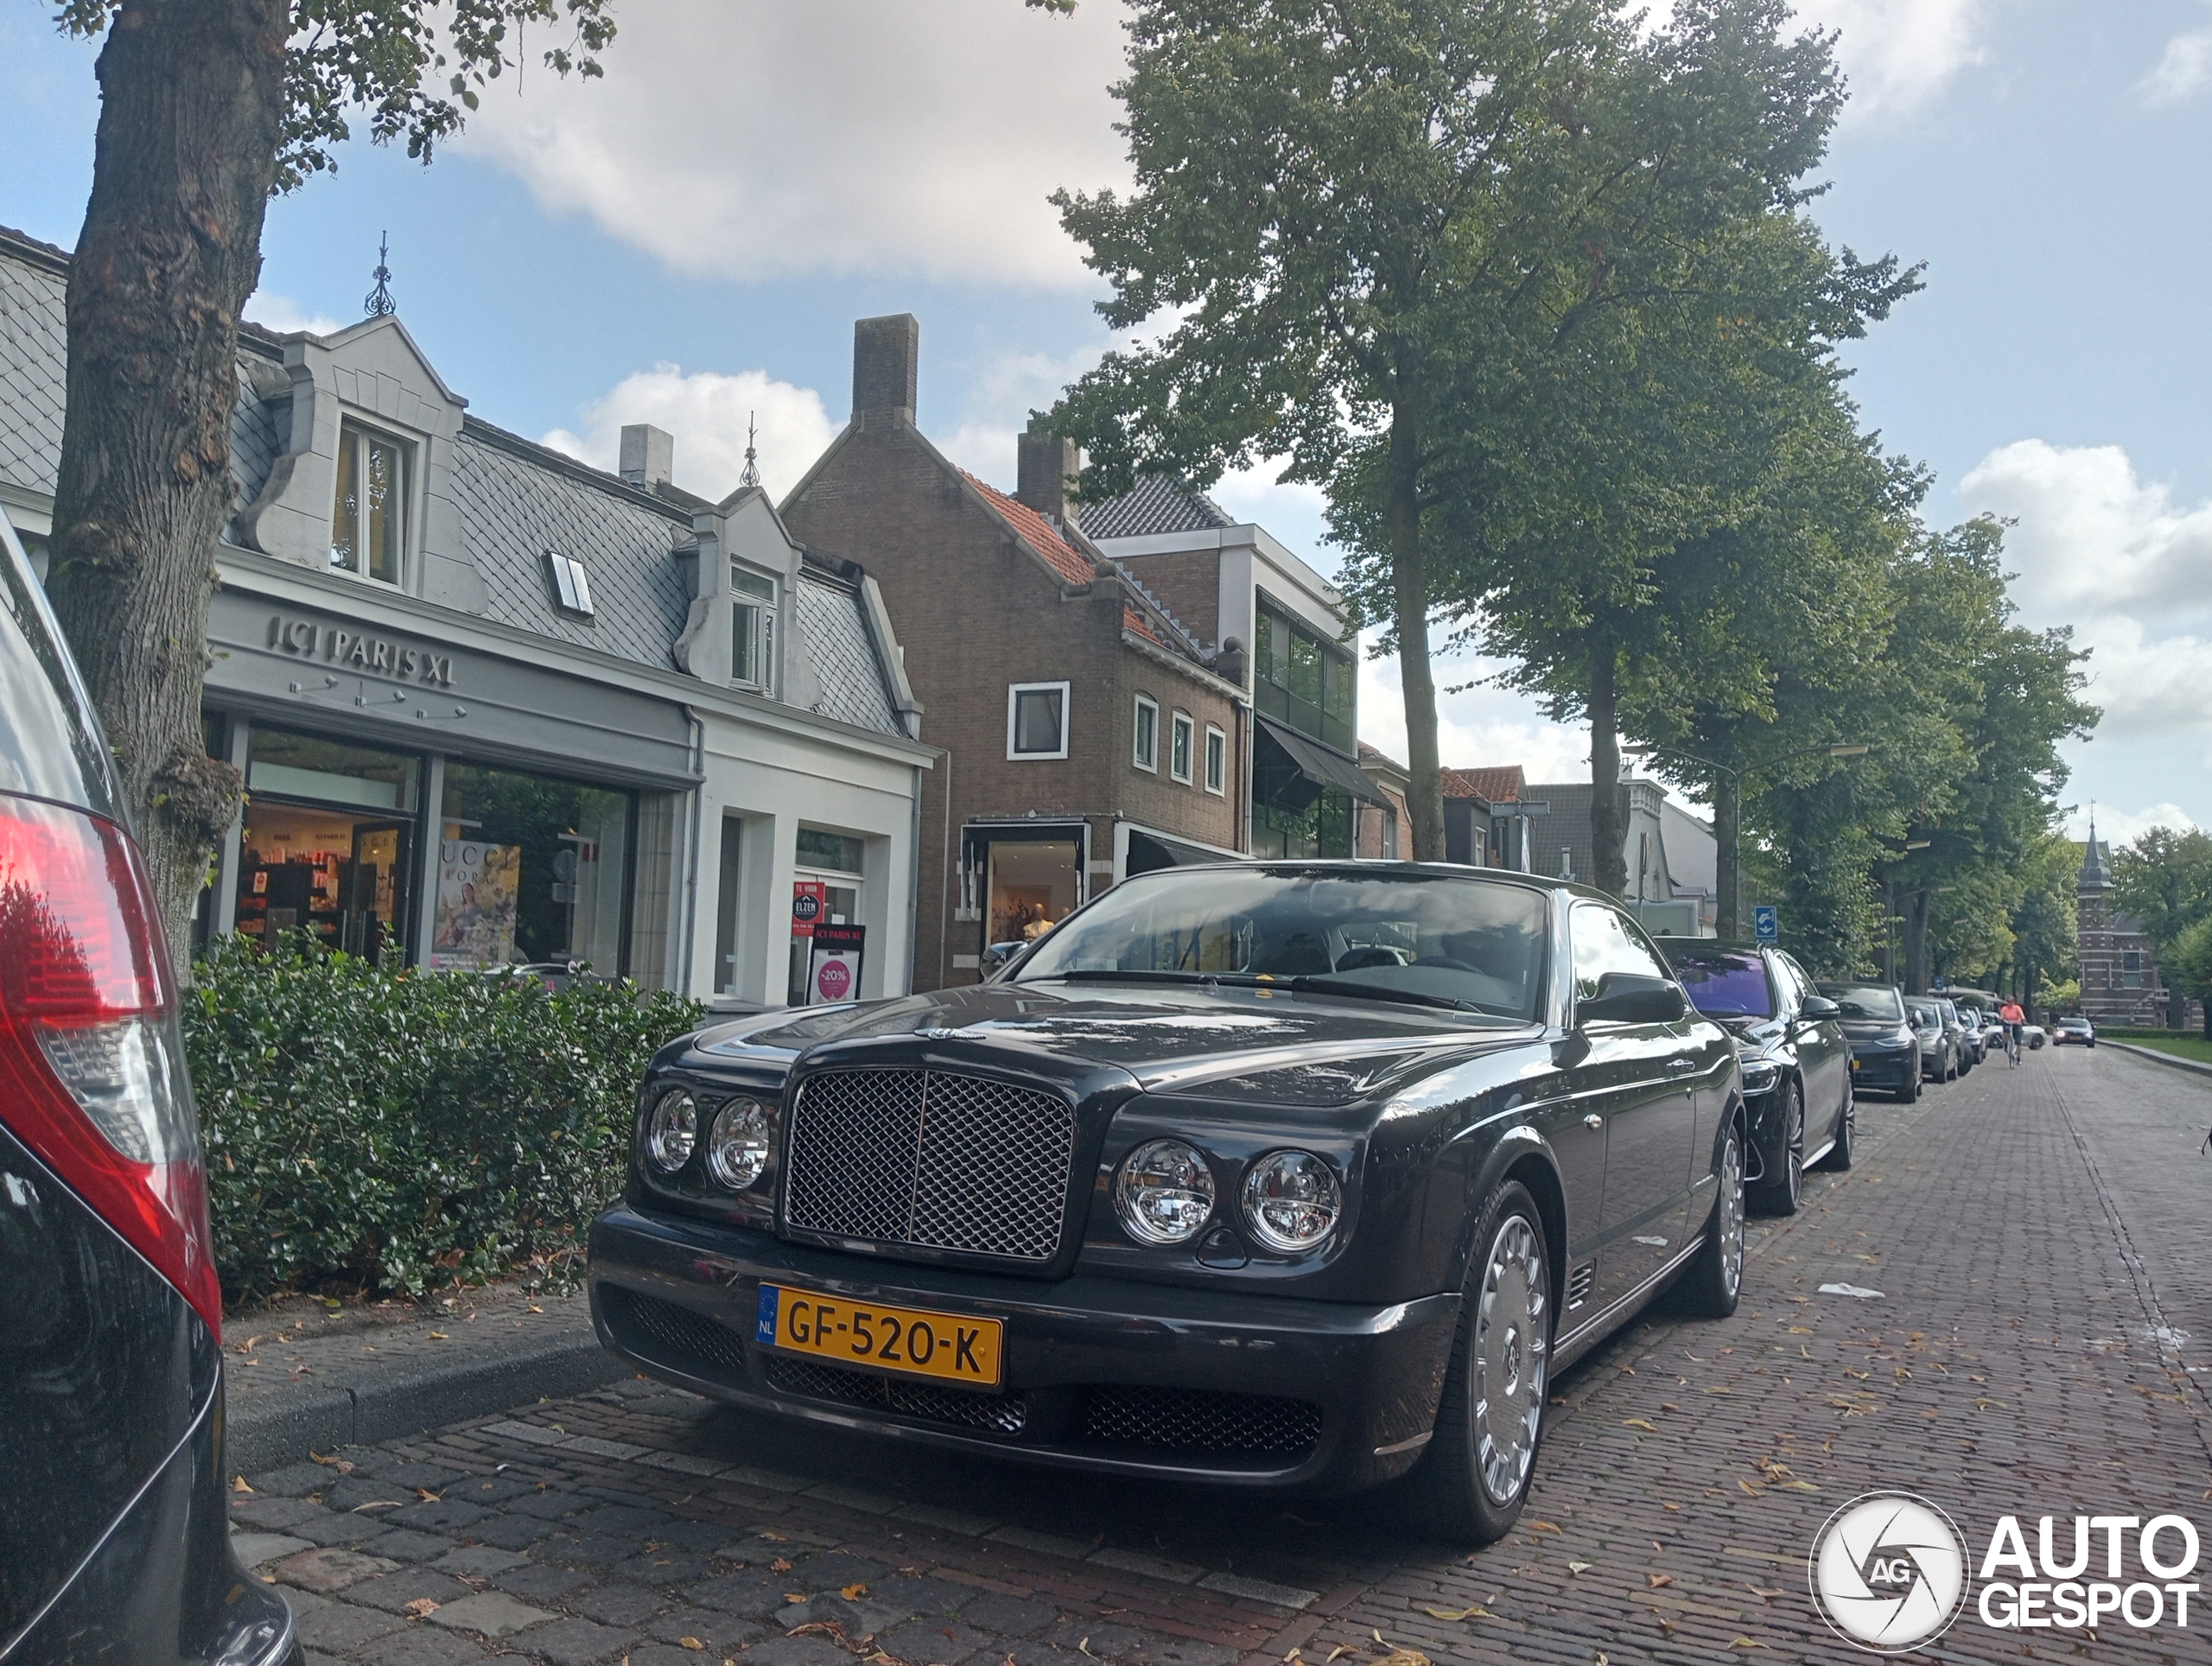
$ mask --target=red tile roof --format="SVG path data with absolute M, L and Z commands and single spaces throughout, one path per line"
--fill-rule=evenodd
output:
M 1447 798 L 1478 798 L 1493 804 L 1518 801 L 1525 780 L 1522 766 L 1463 769 L 1446 768 L 1441 770 L 1442 796 Z
M 1089 584 L 1096 575 L 1092 560 L 1067 542 L 1044 516 L 1011 496 L 998 491 L 963 469 L 963 475 L 1027 545 L 1071 584 Z
M 1142 636 L 1152 641 L 1166 645 L 1152 622 L 1141 611 L 1124 602 L 1122 625 L 1124 629 Z

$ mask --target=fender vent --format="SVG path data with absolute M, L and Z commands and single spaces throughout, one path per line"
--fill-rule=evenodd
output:
M 1573 1269 L 1570 1274 L 1567 1288 L 1566 1306 L 1570 1312 L 1584 1304 L 1589 1296 L 1594 1279 L 1595 1262 L 1591 1261 Z

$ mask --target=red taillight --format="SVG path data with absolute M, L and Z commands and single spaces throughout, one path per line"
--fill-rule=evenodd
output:
M 176 1029 L 172 982 L 155 903 L 135 846 L 113 823 L 54 804 L 0 796 L 0 1120 L 178 1288 L 219 1338 L 221 1304 L 195 1119 Z

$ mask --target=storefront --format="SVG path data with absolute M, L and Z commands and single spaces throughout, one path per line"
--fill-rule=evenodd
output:
M 683 862 L 681 799 L 696 783 L 684 706 L 559 667 L 541 650 L 525 658 L 426 631 L 404 604 L 364 588 L 362 612 L 343 616 L 283 593 L 289 575 L 267 574 L 269 595 L 247 589 L 256 574 L 237 572 L 215 598 L 209 625 L 214 658 L 206 692 L 209 747 L 242 769 L 250 799 L 200 908 L 200 935 L 232 930 L 257 940 L 296 929 L 381 964 L 468 971 L 512 964 L 586 964 L 599 973 L 664 983 L 676 896 L 666 877 Z
M 978 921 L 982 954 L 1033 940 L 1063 919 L 1085 900 L 1090 836 L 1088 821 L 1027 821 L 970 823 L 963 831 L 961 871 L 962 918 Z

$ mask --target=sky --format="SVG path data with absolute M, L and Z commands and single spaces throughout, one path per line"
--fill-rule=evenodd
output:
M 751 418 L 771 489 L 795 483 L 848 413 L 853 319 L 911 310 L 923 323 L 919 423 L 958 462 L 1010 488 L 1017 430 L 1105 347 L 1093 278 L 1045 199 L 1126 177 L 1109 88 L 1122 65 L 1119 0 L 1084 0 L 1071 19 L 1029 11 L 1013 0 L 621 0 L 603 81 L 562 82 L 529 59 L 429 169 L 361 142 L 341 148 L 339 172 L 271 205 L 252 319 L 278 328 L 333 328 L 359 316 L 385 232 L 401 316 L 444 377 L 483 418 L 611 467 L 621 424 L 649 420 L 675 433 L 677 481 L 714 497 L 735 486 Z M 1834 243 L 1926 264 L 1927 289 L 1847 353 L 1864 420 L 1934 472 L 1930 521 L 2002 515 L 2021 622 L 2073 627 L 2105 715 L 2093 741 L 2067 747 L 2069 826 L 2077 837 L 2093 801 L 2101 836 L 2122 844 L 2148 825 L 2212 823 L 2212 314 L 2204 302 L 2212 232 L 2212 0 L 1803 0 L 1800 25 L 1835 30 L 1853 96 L 1825 166 L 1815 215 Z M 0 163 L 0 221 L 67 248 L 82 224 L 98 112 L 93 47 L 56 35 L 45 3 L 0 7 L 0 61 L 11 66 Z M 1450 766 L 1523 765 L 1532 780 L 1587 779 L 1587 732 L 1551 725 L 1520 696 L 1479 685 L 1442 698 L 1443 759 Z M 1214 497 L 1332 572 L 1319 497 L 1259 467 L 1220 483 Z M 1405 734 L 1395 663 L 1370 659 L 1362 675 L 1362 738 L 1402 759 Z M 1439 666 L 1440 684 L 1475 684 L 1498 667 L 1472 660 Z

